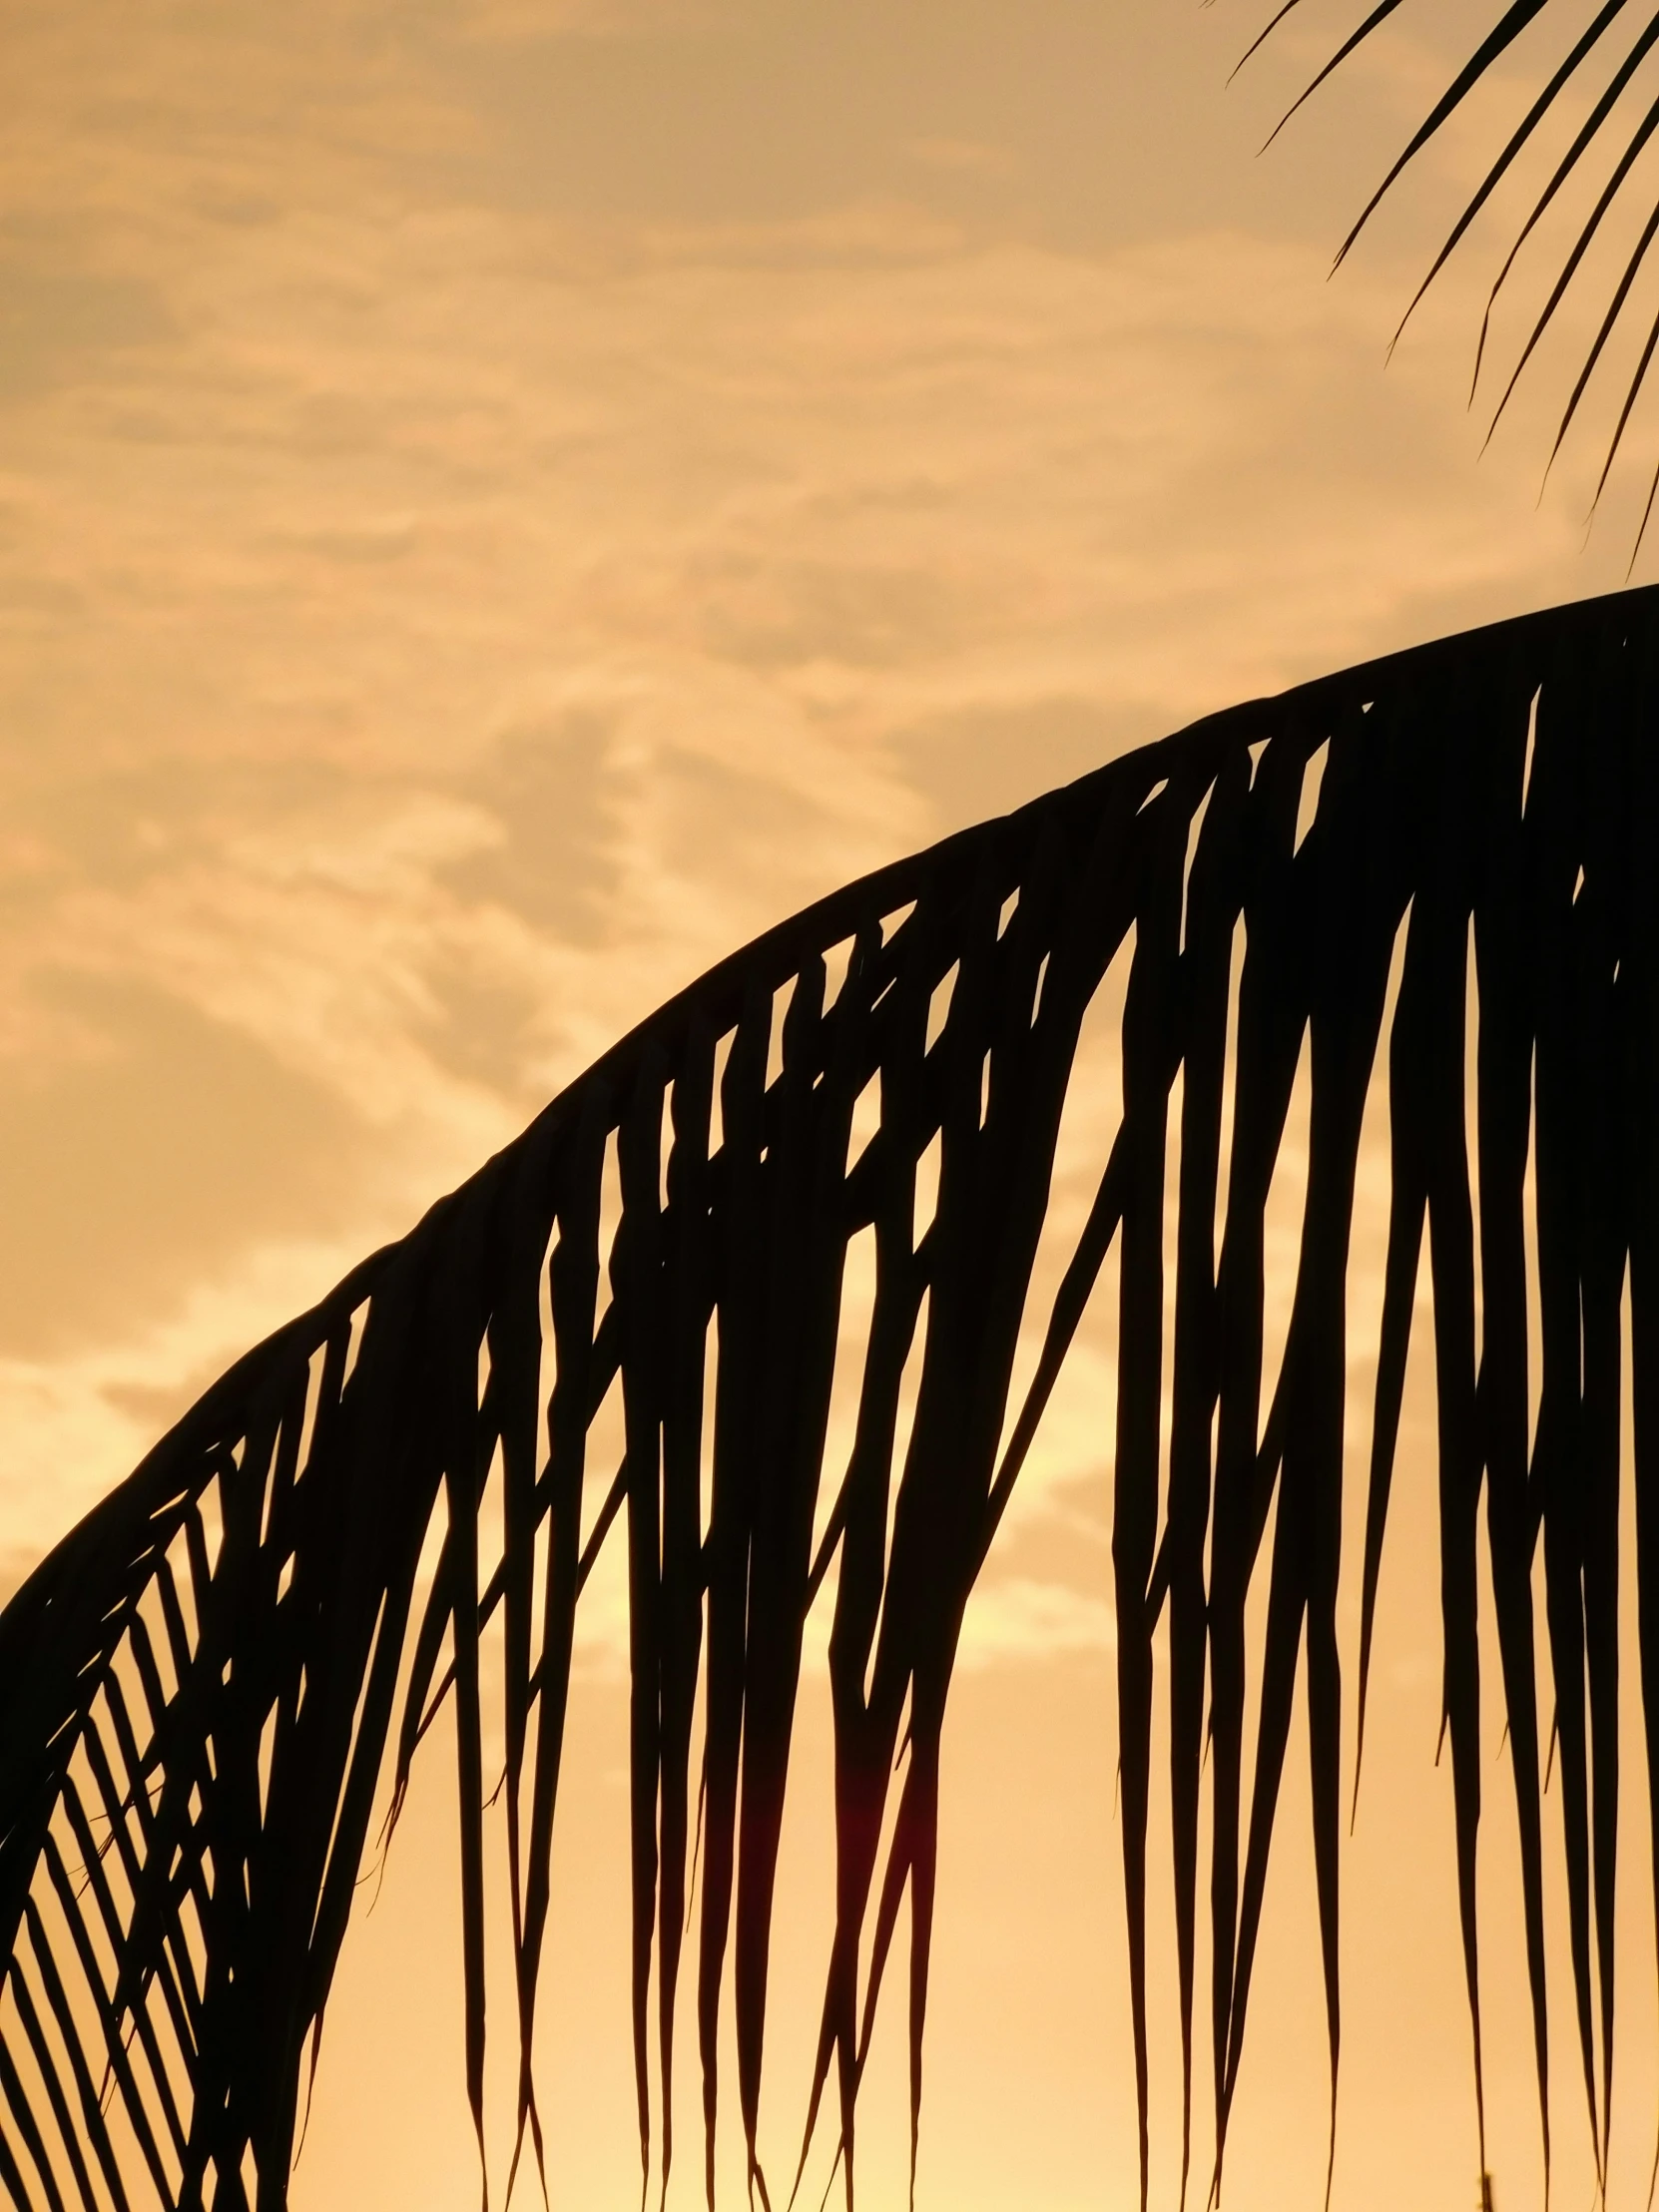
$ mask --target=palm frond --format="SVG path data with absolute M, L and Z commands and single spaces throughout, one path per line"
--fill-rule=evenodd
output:
M 1363 1577 L 1361 1727 L 1418 1262 L 1426 1236 L 1433 1295 L 1445 1668 L 1463 1939 L 1478 2067 L 1474 1846 L 1480 1806 L 1476 1527 L 1483 1487 L 1521 1851 L 1540 2100 L 1549 2062 L 1531 1562 L 1542 1531 L 1580 2059 L 1597 2145 L 1605 2144 L 1613 2062 L 1621 1305 L 1630 1271 L 1646 1787 L 1659 1789 L 1659 593 L 1594 601 L 1437 644 L 1218 716 L 818 903 L 715 969 L 616 1046 L 461 1190 L 236 1366 L 37 1569 L 0 1620 L 0 2177 L 18 2206 L 276 2207 L 380 1787 L 397 1809 L 437 1705 L 455 1706 L 468 2097 L 484 2136 L 483 1633 L 500 1625 L 520 2149 L 542 2156 L 532 2045 L 577 1606 L 598 1546 L 625 1520 L 630 1604 L 633 2013 L 642 2162 L 666 2171 L 696 1753 L 703 1857 L 695 1964 L 711 2203 L 723 1993 L 736 2012 L 739 2111 L 756 2186 L 774 1890 L 808 1610 L 830 1601 L 837 1878 L 808 2137 L 831 2098 L 851 2203 L 856 2101 L 877 1995 L 908 1901 L 912 2127 L 919 2104 L 944 1712 L 970 1590 L 1113 1245 L 1120 1281 L 1113 1545 L 1124 1850 L 1145 2195 L 1148 2111 L 1146 1898 L 1155 1636 L 1165 1611 L 1180 2010 L 1190 2118 L 1202 1763 L 1211 1747 L 1211 2040 L 1218 2177 L 1239 2070 L 1299 1661 L 1306 1654 L 1317 1890 L 1335 2093 L 1339 2044 L 1340 1571 L 1350 1236 L 1364 1111 L 1386 1030 L 1392 1186 Z M 1123 949 L 1122 1115 L 1050 1312 L 1028 1310 L 1083 1018 Z M 1277 1374 L 1266 1373 L 1264 1221 L 1299 1064 L 1312 1069 L 1307 1192 L 1289 1333 Z M 874 1298 L 845 1466 L 825 1465 L 848 1246 L 867 1230 L 875 1247 Z M 1544 1375 L 1536 1428 L 1529 1414 L 1525 1191 L 1533 1157 Z M 1473 1197 L 1463 1099 L 1470 944 L 1479 1012 Z M 596 1413 L 615 1384 L 624 1404 L 622 1464 L 588 1466 Z M 1165 1163 L 1179 1075 L 1176 1267 L 1164 1280 Z M 1174 1316 L 1168 1465 L 1160 1434 L 1165 1310 Z M 1243 1720 L 1252 1665 L 1262 1713 L 1247 1791 Z M 1267 1574 L 1266 1640 L 1247 1651 L 1246 1600 Z M 1029 1388 L 1012 1392 L 1021 1332 L 1043 1336 Z M 917 1234 L 918 1172 L 937 1153 L 937 1204 Z M 895 1446 L 911 1356 L 920 1366 L 907 1444 Z M 1298 839 L 1312 763 L 1324 756 L 1316 810 Z M 879 1107 L 853 1158 L 857 1102 Z
M 1400 319 L 1394 343 L 1432 283 L 1510 174 L 1536 152 L 1551 121 L 1569 115 L 1568 103 L 1584 96 L 1589 110 L 1551 169 L 1502 263 L 1485 303 L 1475 350 L 1470 400 L 1479 386 L 1494 312 L 1527 244 L 1568 186 L 1586 184 L 1596 195 L 1567 250 L 1493 409 L 1488 439 L 1591 251 L 1613 225 L 1628 217 L 1639 229 L 1636 245 L 1614 282 L 1554 436 L 1550 462 L 1561 447 L 1595 369 L 1625 313 L 1659 222 L 1633 175 L 1659 121 L 1659 101 L 1649 101 L 1623 137 L 1598 188 L 1592 183 L 1595 154 L 1619 133 L 1618 112 L 1659 38 L 1659 10 L 1636 7 L 1631 0 L 1605 0 L 1569 42 L 1454 222 Z M 1337 251 L 1340 267 L 1407 167 L 1434 141 L 1534 23 L 1567 28 L 1567 11 L 1548 0 L 1509 0 L 1376 188 Z M 1344 62 L 1395 13 L 1400 0 L 1382 0 L 1345 39 L 1288 110 L 1272 135 L 1273 139 Z M 1653 358 L 1651 339 L 1637 360 L 1593 495 L 1598 503 Z M 1248 60 L 1300 0 L 1288 0 L 1246 52 Z M 1604 64 L 1606 81 L 1585 91 L 1586 81 Z

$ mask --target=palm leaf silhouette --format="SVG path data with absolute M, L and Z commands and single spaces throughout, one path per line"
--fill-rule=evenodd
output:
M 1446 236 L 1402 317 L 1396 339 L 1430 285 L 1513 172 L 1517 183 L 1533 162 L 1541 182 L 1491 285 L 1479 328 L 1470 398 L 1478 386 L 1495 311 L 1526 249 L 1553 209 L 1563 214 L 1574 189 L 1591 196 L 1588 210 L 1569 226 L 1569 243 L 1495 403 L 1488 438 L 1592 251 L 1623 223 L 1639 225 L 1567 399 L 1549 454 L 1552 465 L 1613 335 L 1628 308 L 1659 232 L 1659 208 L 1648 207 L 1637 172 L 1659 124 L 1651 58 L 1659 39 L 1659 10 L 1622 0 L 1602 0 L 1587 22 L 1547 0 L 1508 0 L 1369 199 L 1336 255 L 1340 267 L 1400 175 L 1437 136 L 1536 22 L 1547 32 L 1567 26 L 1550 70 Z M 1273 134 L 1274 138 L 1333 73 L 1396 14 L 1402 0 L 1377 0 L 1293 104 Z M 1642 341 L 1623 396 L 1594 492 L 1599 502 L 1659 344 L 1658 314 Z M 1585 111 L 1563 149 L 1552 160 L 1546 152 L 1551 125 L 1571 120 L 1580 105 Z M 1243 57 L 1250 60 L 1299 1 L 1285 0 Z M 1656 469 L 1635 541 L 1639 550 L 1659 489 Z
M 1210 2049 L 1219 2147 L 1237 2082 L 1299 1653 L 1306 1652 L 1317 1879 L 1334 2096 L 1339 2042 L 1340 1670 L 1336 1627 L 1345 1417 L 1345 1282 L 1363 1108 L 1387 1037 L 1391 1203 L 1363 1575 L 1361 1720 L 1415 1282 L 1425 1234 L 1433 1295 L 1445 1664 L 1462 1933 L 1478 2070 L 1474 1847 L 1480 1800 L 1475 1521 L 1484 1487 L 1519 1835 L 1540 2099 L 1548 2065 L 1531 1561 L 1542 1530 L 1580 2062 L 1599 2160 L 1613 2077 L 1620 1312 L 1629 1265 L 1647 1792 L 1659 1786 L 1659 592 L 1589 602 L 1438 643 L 1216 716 L 816 904 L 714 969 L 625 1038 L 468 1183 L 233 1368 L 37 1569 L 0 1618 L 0 2178 L 18 2206 L 277 2207 L 380 1781 L 401 1792 L 438 1701 L 455 1705 L 468 2091 L 483 2143 L 483 1632 L 501 1632 L 520 2145 L 542 2150 L 531 2050 L 576 1609 L 597 1548 L 622 1517 L 629 1560 L 634 2033 L 642 2159 L 668 2170 L 672 2031 L 696 1802 L 703 1830 L 695 1964 L 712 2202 L 718 2018 L 731 1981 L 740 2107 L 755 2186 L 773 1893 L 807 1611 L 832 1604 L 835 1913 L 808 2132 L 830 2101 L 851 2196 L 856 2095 L 877 1993 L 908 1899 L 912 2132 L 918 2103 L 936 1854 L 939 1736 L 965 1607 L 1091 1291 L 1115 1244 L 1121 1286 L 1113 1533 L 1124 1847 L 1145 2196 L 1147 2117 L 1145 1897 L 1154 1632 L 1166 1609 L 1179 1992 L 1191 2102 L 1201 1775 L 1207 1733 L 1212 1797 Z M 1123 947 L 1122 1115 L 1051 1311 L 1026 1310 L 1083 1016 Z M 1303 1049 L 1311 1067 L 1311 1150 L 1292 1318 L 1279 1372 L 1264 1373 L 1264 1213 Z M 846 1250 L 873 1231 L 875 1294 L 846 1464 L 825 1465 Z M 1543 1391 L 1530 1424 L 1524 1186 L 1533 1155 Z M 1244 1760 L 1247 1596 L 1269 1581 L 1254 1772 Z M 593 1413 L 619 1381 L 627 1435 L 621 1466 L 588 1465 Z M 1475 1205 L 1465 1138 L 1465 1017 L 1471 958 L 1478 999 Z M 1177 1137 L 1177 1267 L 1164 1280 L 1165 1140 Z M 894 1450 L 902 1377 L 913 1350 L 920 1374 L 907 1447 Z M 1021 1328 L 1042 1332 L 1030 1388 L 1010 1390 Z M 933 1155 L 937 1206 L 917 1234 L 918 1167 Z M 850 1158 L 855 1102 L 875 1096 L 876 1133 Z M 1317 811 L 1298 843 L 1303 787 L 1323 751 Z M 621 1213 L 603 1233 L 608 1159 Z

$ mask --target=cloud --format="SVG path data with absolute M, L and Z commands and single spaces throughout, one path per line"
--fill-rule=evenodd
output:
M 197 1267 L 187 1293 L 152 1312 L 136 1308 L 124 1324 L 107 1327 L 93 1343 L 54 1355 L 0 1357 L 0 1433 L 6 1444 L 0 1471 L 0 1560 L 9 1558 L 20 1575 L 136 1461 L 227 1365 L 273 1325 L 314 1302 L 361 1253 L 355 1241 L 266 1236 L 236 1251 L 233 1262 Z
M 1063 1657 L 1116 1654 L 1117 1643 L 1115 1613 L 1103 1598 L 1087 1595 L 1055 1582 L 1021 1577 L 999 1578 L 992 1575 L 970 1597 L 961 1648 L 962 1664 L 982 1668 L 1013 1660 L 1042 1661 Z
M 138 1391 L 174 1392 L 324 1286 L 309 1272 L 397 1232 L 652 1005 L 744 938 L 831 885 L 1220 703 L 1456 624 L 1589 588 L 1623 560 L 1606 535 L 1580 560 L 1572 473 L 1536 515 L 1529 463 L 1495 450 L 1478 472 L 1450 397 L 1459 331 L 1434 320 L 1384 378 L 1377 354 L 1407 264 L 1379 261 L 1327 286 L 1306 229 L 1143 222 L 1130 205 L 1086 235 L 1031 183 L 1042 129 L 948 44 L 937 85 L 840 84 L 869 159 L 723 203 L 679 191 L 624 132 L 634 184 L 577 179 L 515 131 L 501 57 L 546 92 L 522 27 L 437 7 L 402 10 L 359 52 L 345 10 L 259 25 L 166 18 L 137 45 L 126 104 L 102 100 L 83 13 L 34 20 L 16 47 L 30 121 L 0 155 L 21 217 L 6 250 L 59 275 L 27 295 L 44 370 L 5 393 L 0 518 L 7 903 L 0 921 L 0 1123 L 14 1131 L 8 1225 L 29 1328 L 8 1340 L 10 1461 L 68 1506 L 117 1476 L 143 1440 Z M 675 17 L 674 37 L 746 42 L 757 85 L 799 102 L 798 53 L 745 12 Z M 641 113 L 664 17 L 607 17 L 608 114 Z M 1023 1494 L 1099 1459 L 1099 1408 L 1053 1406 Z M 1173 101 L 1175 54 L 1126 40 Z M 1016 46 L 1008 68 L 1054 81 L 1054 56 Z M 868 153 L 888 99 L 899 167 Z M 1085 1131 L 1068 1207 L 1098 1170 Z M 496 55 L 449 71 L 458 40 Z

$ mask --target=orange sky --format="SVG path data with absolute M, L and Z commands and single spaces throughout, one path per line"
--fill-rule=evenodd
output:
M 1496 113 L 1447 144 L 1334 283 L 1330 252 L 1488 8 L 1423 7 L 1257 162 L 1254 148 L 1353 10 L 1314 4 L 1226 91 L 1261 10 L 1155 1 L 294 0 L 281 7 L 13 0 L 0 13 L 0 1559 L 9 1585 L 227 1362 L 478 1163 L 609 1039 L 722 951 L 833 883 L 1225 702 L 1435 633 L 1620 584 L 1656 441 L 1645 429 L 1586 542 L 1593 436 L 1537 488 L 1561 388 L 1544 377 L 1477 463 L 1483 419 L 1463 413 L 1477 290 L 1454 278 L 1383 371 L 1383 348 Z M 1115 1832 L 1106 1466 L 1112 1332 L 1094 1318 L 973 1611 L 945 1761 L 945 1831 L 920 2192 L 922 2212 L 1129 2206 L 1135 2143 Z M 1379 1694 L 1345 1896 L 1348 2017 L 1337 2205 L 1470 2205 L 1474 2126 L 1451 1890 L 1449 1777 L 1431 1768 L 1439 1701 L 1432 1474 L 1420 1395 L 1384 1572 Z M 375 1916 L 347 1949 L 294 2204 L 436 2211 L 475 2202 L 444 1870 L 453 1848 L 441 1766 L 417 1793 Z M 565 2204 L 597 2211 L 635 2196 L 624 1958 L 620 1584 L 591 1603 L 543 2068 Z M 1318 2206 L 1324 2175 L 1324 2029 L 1307 1904 L 1301 1785 L 1284 1810 L 1227 2202 Z M 1505 1792 L 1489 1783 L 1491 2137 L 1503 2212 L 1540 2202 Z M 810 1707 L 770 2092 L 774 2163 L 790 2163 L 823 1948 L 822 1713 Z M 1630 1920 L 1614 2202 L 1645 2199 L 1657 2048 L 1644 1832 L 1632 1814 L 1623 1882 Z M 898 2016 L 870 2095 L 867 2203 L 903 2203 Z M 1065 1136 L 1055 1235 L 1093 1186 L 1114 1073 L 1109 1046 Z M 1555 2060 L 1560 2202 L 1588 2195 L 1587 2147 L 1563 2015 Z M 1159 1984 L 1155 2190 L 1173 2204 L 1173 2009 Z M 1375 1160 L 1355 1247 L 1356 1317 L 1374 1310 L 1387 1192 Z M 1369 1367 L 1357 1342 L 1354 1390 L 1362 1455 Z M 1498 102 L 1537 74 L 1523 51 Z

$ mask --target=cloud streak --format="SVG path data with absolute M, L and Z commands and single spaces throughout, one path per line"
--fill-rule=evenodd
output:
M 692 185 L 718 157 L 692 93 L 714 54 L 727 100 L 801 108 L 801 68 L 830 67 L 824 23 L 784 37 L 745 9 L 524 16 L 437 7 L 320 11 L 281 28 L 159 16 L 117 99 L 91 11 L 29 16 L 16 43 L 23 122 L 6 146 L 12 314 L 0 512 L 7 901 L 0 919 L 0 1113 L 15 1136 L 11 1239 L 30 1299 L 0 1313 L 18 1541 L 40 1542 L 118 1474 L 142 1437 L 133 1389 L 160 1409 L 458 1178 L 633 1019 L 734 944 L 831 884 L 1222 702 L 1438 629 L 1591 586 L 1568 503 L 1535 514 L 1524 467 L 1472 467 L 1448 397 L 1455 332 L 1441 322 L 1383 380 L 1375 355 L 1399 278 L 1391 264 L 1320 284 L 1321 251 L 1294 225 L 1146 225 L 1129 194 L 1089 232 L 1058 218 L 1060 111 L 1037 127 L 1009 90 L 1025 67 L 1055 86 L 1054 56 L 1013 44 L 990 74 L 940 31 L 928 80 L 875 71 L 833 93 L 860 154 L 847 171 L 781 137 L 740 192 Z M 617 125 L 610 152 L 525 137 L 529 101 L 549 126 L 580 83 Z M 671 50 L 681 91 L 667 154 L 638 136 Z M 1127 49 L 1168 93 L 1191 60 L 1132 25 Z M 97 1220 L 97 1272 L 58 1265 L 81 1208 Z M 183 1231 L 209 1155 L 221 1160 L 198 1234 Z M 1385 72 L 1372 90 L 1389 130 L 1401 95 Z

